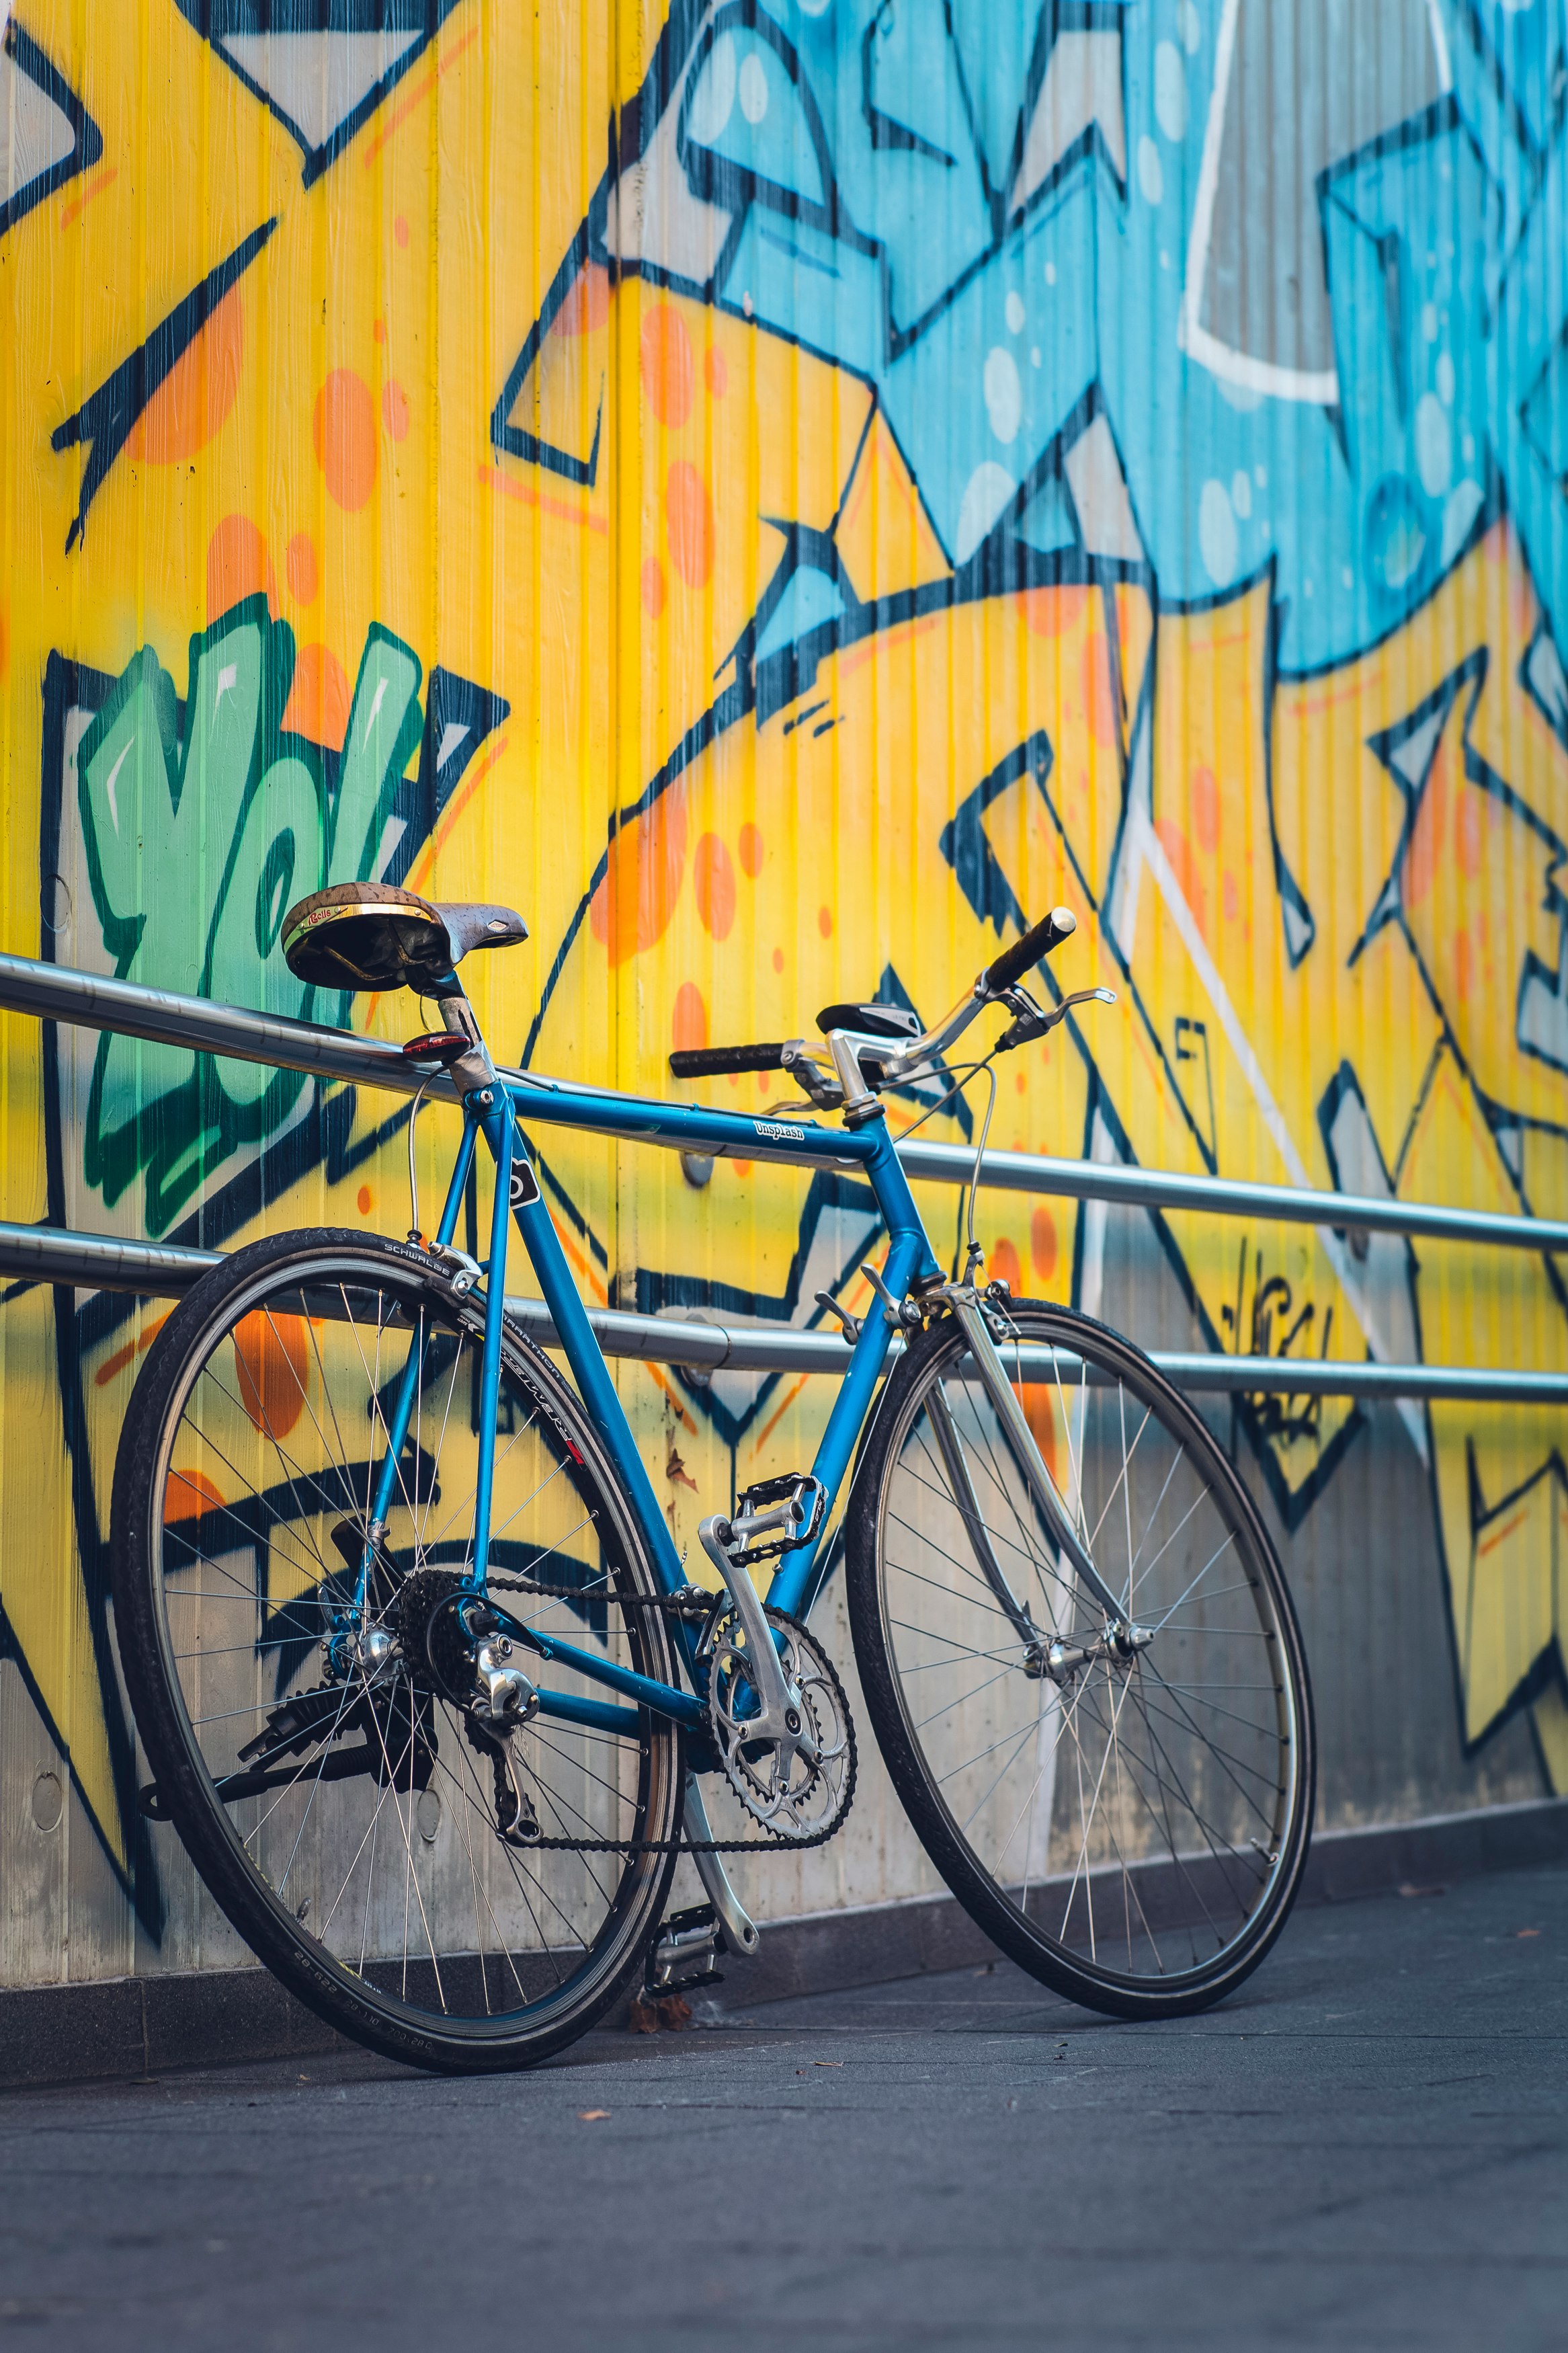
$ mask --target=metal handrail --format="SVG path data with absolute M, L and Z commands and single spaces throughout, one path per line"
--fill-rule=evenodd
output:
M 23 957 L 0 955 L 0 1007 L 74 1026 L 111 1030 L 155 1041 L 410 1095 L 424 1082 L 395 1044 L 332 1027 L 243 1008 Z M 1568 1222 L 1413 1202 L 1019 1153 L 989 1152 L 981 1173 L 984 1187 L 1149 1209 L 1170 1208 L 1310 1224 L 1330 1230 L 1380 1231 L 1544 1252 L 1568 1250 Z M 900 1159 L 910 1180 L 967 1185 L 973 1172 L 973 1154 L 965 1147 L 914 1140 L 898 1145 Z M 748 1155 L 787 1165 L 855 1166 L 832 1154 L 759 1140 Z M 532 1071 L 505 1071 L 501 1075 L 543 1091 L 616 1094 Z M 684 1137 L 645 1132 L 637 1140 L 671 1150 L 690 1150 Z M 429 1080 L 426 1099 L 458 1100 L 451 1081 L 444 1075 Z M 629 1104 L 648 1099 L 625 1094 Z
M 0 1008 L 410 1095 L 425 1082 L 393 1042 L 21 957 L 0 955 Z M 1379 1230 L 1545 1251 L 1568 1249 L 1568 1223 L 1015 1153 L 987 1155 L 981 1181 L 988 1186 L 1150 1209 L 1170 1208 L 1310 1223 L 1331 1230 Z M 1568 1404 L 1568 1373 L 1156 1351 L 1152 1361 L 1182 1387 L 1203 1391 Z M 842 1335 L 781 1324 L 727 1324 L 699 1310 L 683 1318 L 588 1308 L 589 1321 L 605 1355 L 684 1366 L 697 1374 L 747 1370 L 831 1375 L 847 1363 Z M 25 1281 L 177 1298 L 225 1258 L 223 1252 L 35 1226 L 0 1223 L 0 1271 Z M 915 1181 L 968 1183 L 974 1163 L 967 1148 L 919 1142 L 898 1146 L 908 1175 Z M 508 1315 L 543 1345 L 556 1345 L 554 1326 L 542 1300 L 509 1296 Z M 812 1166 L 842 1165 L 836 1155 L 768 1143 L 753 1156 Z M 502 1074 L 543 1091 L 613 1093 L 527 1071 Z M 1050 1373 L 1050 1357 L 1024 1349 L 1022 1369 Z M 449 1078 L 429 1080 L 428 1097 L 458 1100 Z M 683 1139 L 645 1131 L 641 1140 L 680 1150 Z
M 1568 1371 L 1560 1373 L 1154 1351 L 1151 1360 L 1178 1386 L 1196 1391 L 1347 1396 L 1377 1399 L 1417 1398 L 1568 1405 Z M 588 1307 L 587 1317 L 605 1356 L 675 1365 L 709 1377 L 720 1371 L 775 1371 L 798 1375 L 837 1375 L 847 1368 L 848 1357 L 842 1334 L 775 1324 L 729 1324 L 700 1310 L 680 1317 Z M 178 1298 L 224 1259 L 223 1252 L 0 1222 L 0 1271 L 29 1281 Z M 508 1295 L 508 1316 L 541 1346 L 559 1345 L 548 1307 L 538 1298 Z M 1026 1346 L 1018 1351 L 1021 1371 L 1047 1379 L 1057 1369 L 1049 1353 Z

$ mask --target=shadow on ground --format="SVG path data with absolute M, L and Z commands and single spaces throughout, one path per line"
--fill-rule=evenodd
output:
M 1559 2348 L 1568 2344 L 1567 1873 L 1554 1869 L 1301 1913 L 1243 1996 L 1202 2018 L 1151 2027 L 1100 2021 L 1051 1997 L 1008 1964 L 713 2016 L 679 2036 L 596 2035 L 535 2073 L 467 2082 L 426 2079 L 353 2055 L 0 2097 L 0 2335 L 70 2348 L 383 2353 L 508 2341 L 531 2348 L 844 2353 L 897 2346 L 1003 2348 Z

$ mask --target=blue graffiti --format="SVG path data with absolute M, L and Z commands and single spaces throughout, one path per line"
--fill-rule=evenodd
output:
M 616 155 L 495 409 L 499 447 L 588 480 L 597 451 L 551 449 L 515 421 L 542 337 L 585 260 L 646 276 L 754 321 L 861 375 L 873 386 L 951 565 L 973 588 L 1063 559 L 1128 567 L 1175 602 L 1200 601 L 1272 571 L 1281 666 L 1296 673 L 1338 661 L 1375 641 L 1415 608 L 1491 517 L 1512 513 L 1559 644 L 1568 617 L 1568 190 L 1564 185 L 1565 0 L 731 0 L 675 7 Z M 821 623 L 821 589 L 801 602 L 801 627 Z

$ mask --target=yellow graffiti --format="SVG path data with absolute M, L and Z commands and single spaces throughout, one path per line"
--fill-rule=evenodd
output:
M 327 164 L 302 170 L 301 139 L 169 1 L 23 0 L 11 14 L 91 118 L 101 152 L 0 235 L 0 442 L 7 560 L 0 585 L 0 754 L 6 786 L 5 947 L 115 969 L 89 889 L 76 755 L 114 689 L 149 651 L 170 682 L 169 745 L 193 744 L 194 642 L 247 603 L 290 633 L 287 702 L 269 720 L 330 789 L 354 752 L 355 685 L 375 631 L 421 672 L 388 856 L 416 891 L 514 902 L 532 936 L 473 983 L 497 1051 L 579 1077 L 665 1093 L 672 1047 L 811 1033 L 820 1006 L 889 990 L 935 1018 L 1027 916 L 1065 902 L 1079 919 L 1065 981 L 1119 997 L 997 1068 L 999 1147 L 1568 1216 L 1568 1061 L 1531 1048 L 1521 993 L 1533 977 L 1547 1023 L 1561 958 L 1568 757 L 1522 674 L 1542 620 L 1520 540 L 1500 521 L 1373 649 L 1309 679 L 1279 676 L 1269 574 L 1195 609 L 1164 603 L 1147 565 L 1083 555 L 1039 583 L 958 581 L 910 461 L 871 384 L 746 317 L 582 256 L 509 415 L 570 465 L 512 455 L 489 421 L 602 173 L 605 127 L 647 73 L 658 26 L 630 11 L 613 45 L 568 7 L 452 6 Z M 0 1325 L 10 1442 L 0 1468 L 0 1599 L 6 1633 L 115 1867 L 133 1869 L 133 1762 L 108 1646 L 104 1556 L 117 1430 L 160 1313 L 29 1291 L 7 1298 Z M 1204 1345 L 1235 1353 L 1568 1368 L 1559 1276 L 1526 1255 L 1179 1214 L 1160 1228 Z M 819 1288 L 860 1306 L 874 1222 L 857 1187 L 721 1161 L 707 1169 L 542 1127 L 537 1137 L 561 1232 L 589 1296 L 820 1322 Z M 1529 1704 L 1554 1787 L 1568 1788 L 1562 1653 L 1568 1489 L 1554 1413 L 1450 1405 L 1402 1417 L 1436 1501 L 1467 1746 Z M 223 1244 L 300 1222 L 405 1228 L 404 1134 L 386 1103 L 309 1103 L 258 1136 L 184 1139 L 206 1171 L 196 1197 Z M 806 1461 L 825 1409 L 820 1387 L 723 1374 L 702 1385 L 650 1365 L 619 1377 L 679 1539 L 754 1474 Z M 83 1159 L 93 1048 L 7 1019 L 0 1215 L 139 1232 L 149 1207 L 140 1180 L 109 1201 Z M 1035 1294 L 1102 1304 L 1104 1218 L 1040 1191 L 981 1197 L 990 1271 Z M 1247 1401 L 1247 1438 L 1286 1527 L 1300 1529 L 1364 1421 L 1346 1400 Z M 786 571 L 803 549 L 840 597 L 767 637 Z M 774 1075 L 715 1082 L 718 1098 L 759 1112 L 801 1099 Z M 956 1246 L 954 1190 L 925 1187 L 921 1204 L 942 1250 Z M 923 1132 L 973 1139 L 974 1113 L 948 1103 Z M 420 1147 L 425 1188 L 448 1141 L 429 1120 Z M 412 1008 L 382 999 L 366 1018 L 397 1038 Z M 931 1092 L 892 1104 L 900 1129 L 931 1111 Z

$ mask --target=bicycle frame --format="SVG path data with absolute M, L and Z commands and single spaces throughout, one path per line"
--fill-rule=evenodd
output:
M 691 1693 L 645 1676 L 521 1622 L 487 1593 L 489 1516 L 510 1224 L 515 1222 L 582 1399 L 622 1483 L 660 1590 L 671 1595 L 686 1584 L 685 1573 L 542 1197 L 522 1125 L 523 1117 L 710 1153 L 766 1160 L 771 1144 L 864 1171 L 890 1236 L 883 1282 L 894 1303 L 901 1303 L 912 1283 L 940 1272 L 885 1121 L 879 1116 L 856 1130 L 602 1093 L 507 1074 L 464 1098 L 464 1128 L 435 1240 L 450 1247 L 480 1137 L 496 1162 L 496 1189 L 487 1263 L 472 1588 L 488 1599 L 509 1636 L 546 1662 L 557 1659 L 588 1680 L 695 1730 L 706 1724 L 706 1706 Z M 865 1317 L 811 1468 L 828 1497 L 822 1527 L 814 1542 L 781 1556 L 766 1598 L 770 1605 L 795 1615 L 816 1595 L 819 1560 L 837 1500 L 886 1364 L 893 1330 L 885 1306 Z M 383 1524 L 393 1505 L 397 1469 L 411 1418 L 422 1356 L 415 1344 L 386 1426 L 387 1450 L 373 1506 L 374 1521 Z M 540 1689 L 540 1715 L 633 1737 L 639 1723 L 634 1708 Z M 687 1621 L 676 1621 L 677 1647 L 693 1677 L 698 1634 Z M 367 1546 L 356 1609 L 370 1571 L 372 1548 Z

